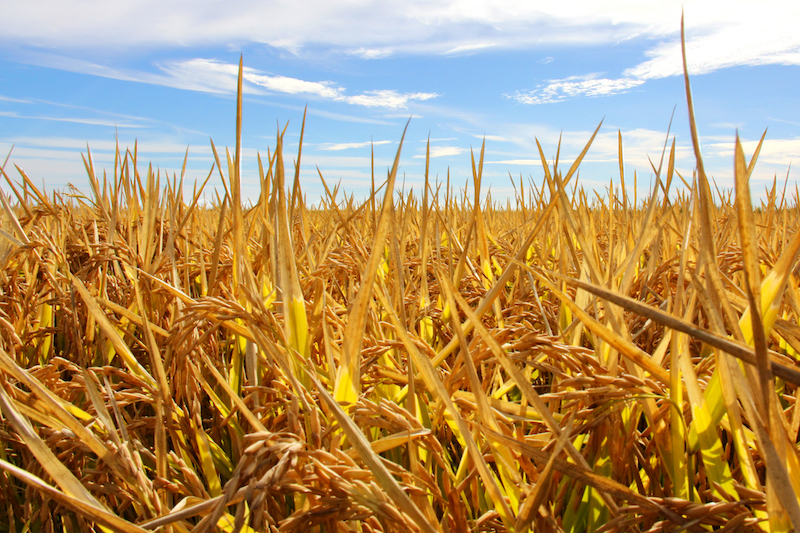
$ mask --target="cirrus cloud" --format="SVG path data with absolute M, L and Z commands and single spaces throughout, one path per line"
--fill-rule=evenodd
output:
M 336 98 L 351 104 L 361 105 L 367 107 L 379 107 L 393 109 L 405 109 L 410 101 L 423 101 L 438 97 L 437 93 L 399 93 L 393 90 L 373 90 L 367 91 L 359 95 L 351 96 L 340 96 Z
M 458 147 L 448 146 L 438 146 L 430 148 L 430 158 L 446 157 L 459 155 L 468 151 L 467 149 Z M 418 159 L 427 157 L 423 154 L 412 156 Z
M 389 144 L 394 141 L 384 140 L 382 141 L 370 141 L 355 143 L 329 143 L 321 144 L 318 148 L 319 150 L 328 151 L 338 151 L 350 149 L 354 149 Z
M 601 78 L 594 74 L 583 76 L 575 76 L 558 80 L 551 80 L 546 84 L 529 91 L 520 90 L 508 97 L 524 104 L 540 104 L 553 103 L 580 96 L 586 96 L 590 97 L 611 95 L 626 92 L 631 89 L 643 84 L 644 80 L 631 77 L 616 79 Z
M 200 58 L 178 61 L 165 61 L 157 64 L 158 73 L 114 68 L 86 61 L 39 54 L 34 62 L 39 65 L 115 79 L 167 86 L 187 90 L 219 94 L 229 94 L 236 91 L 239 65 L 214 59 Z M 280 93 L 340 102 L 371 108 L 381 108 L 389 110 L 404 110 L 410 103 L 429 100 L 438 97 L 438 92 L 416 92 L 404 93 L 393 90 L 370 90 L 354 95 L 346 95 L 346 89 L 331 81 L 311 81 L 280 75 L 269 74 L 249 67 L 243 67 L 243 88 L 246 93 L 257 94 Z
M 687 28 L 686 51 L 689 74 L 698 75 L 736 66 L 781 65 L 800 65 L 800 34 L 796 29 L 800 19 L 800 6 L 787 3 L 766 2 L 757 9 L 747 2 L 733 1 L 727 4 L 725 10 L 710 10 L 707 4 L 688 5 L 689 19 L 695 23 Z M 644 51 L 645 60 L 635 66 L 625 69 L 617 79 L 591 74 L 551 80 L 531 90 L 519 90 L 507 97 L 524 104 L 549 104 L 576 97 L 607 96 L 626 92 L 651 80 L 681 75 L 683 71 L 680 37 L 674 29 L 668 39 L 661 39 L 653 46 Z M 657 33 L 649 32 L 643 36 L 635 35 L 631 37 L 658 37 Z

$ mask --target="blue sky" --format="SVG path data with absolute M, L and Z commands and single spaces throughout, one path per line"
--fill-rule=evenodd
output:
M 426 138 L 431 138 L 431 176 L 463 186 L 471 176 L 469 151 L 486 140 L 485 184 L 499 200 L 513 194 L 508 175 L 541 184 L 536 138 L 551 160 L 562 135 L 562 161 L 568 167 L 602 119 L 601 130 L 581 169 L 580 184 L 601 194 L 611 181 L 618 182 L 617 131 L 623 135 L 627 183 L 638 172 L 641 197 L 653 178 L 648 156 L 658 162 L 673 108 L 679 171 L 689 178 L 693 169 L 679 47 L 681 8 L 685 8 L 688 58 L 706 168 L 720 187 L 731 187 L 733 143 L 737 127 L 749 157 L 765 128 L 768 135 L 751 184 L 757 198 L 777 174 L 781 184 L 800 155 L 800 4 L 789 2 L 672 2 L 533 2 L 460 0 L 387 2 L 356 1 L 252 2 L 121 0 L 113 3 L 79 0 L 7 3 L 0 29 L 0 149 L 3 159 L 14 144 L 10 160 L 48 190 L 65 190 L 70 183 L 88 192 L 88 182 L 80 155 L 89 144 L 96 168 L 112 172 L 115 137 L 124 149 L 138 140 L 141 172 L 149 162 L 170 175 L 178 171 L 189 146 L 188 181 L 205 179 L 213 160 L 209 138 L 221 149 L 234 146 L 235 78 L 239 55 L 244 54 L 245 73 L 243 186 L 246 197 L 257 197 L 256 154 L 274 148 L 277 128 L 289 123 L 285 139 L 287 152 L 296 154 L 303 109 L 308 104 L 301 177 L 310 202 L 322 195 L 317 166 L 328 181 L 361 198 L 370 187 L 370 141 L 374 142 L 377 180 L 384 179 L 406 122 L 412 116 L 400 162 L 406 188 L 421 189 Z M 789 172 L 789 182 L 794 187 L 796 171 Z M 9 163 L 8 175 L 19 178 Z

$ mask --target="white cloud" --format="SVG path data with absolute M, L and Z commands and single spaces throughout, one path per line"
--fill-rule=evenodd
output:
M 217 0 L 204 0 L 164 2 L 157 0 L 121 0 L 112 4 L 98 0 L 62 0 L 48 2 L 45 9 L 40 3 L 19 2 L 4 6 L 4 23 L 0 29 L 0 40 L 44 49 L 121 50 L 220 45 L 238 46 L 242 43 L 260 43 L 297 53 L 319 47 L 336 49 L 365 56 L 381 57 L 388 53 L 443 53 L 449 50 L 471 50 L 490 42 L 503 47 L 523 47 L 540 41 L 558 43 L 616 42 L 669 13 L 676 19 L 680 10 L 678 1 L 643 9 L 634 2 L 626 2 L 630 7 L 613 6 L 587 0 L 546 4 L 505 0 L 486 2 L 471 0 L 408 0 L 402 3 L 356 0 L 308 0 L 302 3 L 243 0 L 233 8 Z
M 118 0 L 111 5 L 97 0 L 41 0 L 37 2 L 13 2 L 3 7 L 4 23 L 0 29 L 0 41 L 44 49 L 121 50 L 220 45 L 240 46 L 244 43 L 259 43 L 297 53 L 322 47 L 369 57 L 381 57 L 391 53 L 444 53 L 450 50 L 474 50 L 489 43 L 502 48 L 523 48 L 538 44 L 612 44 L 642 33 L 657 38 L 674 34 L 684 3 L 691 28 L 702 19 L 705 27 L 715 27 L 721 22 L 743 20 L 749 22 L 753 17 L 752 3 L 745 0 L 731 0 L 721 9 L 715 3 L 689 0 L 643 1 L 627 0 L 607 1 L 531 2 L 523 0 L 408 0 L 403 2 L 307 0 L 303 2 L 265 2 L 258 0 L 241 0 L 233 9 L 219 0 L 203 0 L 163 2 L 159 0 Z M 777 20 L 793 9 L 789 2 L 761 1 L 758 10 Z
M 689 74 L 698 75 L 736 66 L 781 65 L 800 65 L 800 34 L 797 30 L 800 19 L 800 3 L 775 1 L 759 3 L 757 8 L 750 2 L 742 0 L 727 1 L 723 10 L 712 2 L 689 2 L 686 6 L 686 51 Z M 662 6 L 653 10 L 652 18 L 643 17 L 641 12 L 634 9 L 630 12 L 620 8 L 620 22 L 626 21 L 641 26 L 642 31 L 633 32 L 619 41 L 637 38 L 659 39 L 657 43 L 644 52 L 646 60 L 623 71 L 619 78 L 604 78 L 594 74 L 553 80 L 532 90 L 521 90 L 508 97 L 525 104 L 539 104 L 552 103 L 579 96 L 605 96 L 625 92 L 650 80 L 682 75 L 683 67 L 677 18 L 660 19 L 672 8 L 667 1 Z M 663 26 L 668 21 L 673 25 L 670 29 Z
M 250 75 L 247 79 L 251 82 L 272 91 L 290 94 L 315 94 L 323 98 L 334 99 L 339 97 L 342 90 L 333 86 L 332 82 L 311 82 L 283 76 Z
M 228 63 L 214 59 L 198 58 L 180 61 L 163 62 L 158 64 L 159 74 L 109 67 L 86 61 L 41 54 L 33 56 L 35 64 L 115 79 L 161 85 L 187 90 L 223 94 L 235 93 L 238 75 L 238 64 Z M 394 90 L 370 90 L 357 95 L 345 95 L 345 89 L 330 81 L 310 81 L 279 75 L 270 75 L 256 69 L 244 67 L 243 72 L 244 92 L 257 94 L 276 93 L 316 97 L 326 100 L 343 102 L 356 105 L 397 110 L 406 109 L 410 102 L 427 100 L 438 97 L 437 93 L 418 92 L 405 94 Z M 356 122 L 364 120 L 353 118 Z
M 502 48 L 526 48 L 540 44 L 612 44 L 636 38 L 662 39 L 667 44 L 674 41 L 681 10 L 685 8 L 690 35 L 712 44 L 705 48 L 713 64 L 725 64 L 724 55 L 738 64 L 762 61 L 765 54 L 782 61 L 795 61 L 791 56 L 780 60 L 780 54 L 794 55 L 797 50 L 797 20 L 800 13 L 799 3 L 782 0 L 761 0 L 756 7 L 751 0 L 727 0 L 724 5 L 703 0 L 615 1 L 579 0 L 556 2 L 521 2 L 517 0 L 408 0 L 397 4 L 371 0 L 307 0 L 301 3 L 242 0 L 233 9 L 218 0 L 203 0 L 163 2 L 159 0 L 122 0 L 111 3 L 95 0 L 43 0 L 39 2 L 7 2 L 3 9 L 4 22 L 0 29 L 0 42 L 46 50 L 84 50 L 97 56 L 111 50 L 151 50 L 158 47 L 229 46 L 238 48 L 247 43 L 258 43 L 300 54 L 333 49 L 371 59 L 395 53 L 440 53 L 478 50 L 489 45 Z M 658 45 L 652 59 L 658 61 Z
M 10 102 L 17 103 L 31 103 L 29 100 L 17 99 L 0 95 L 0 101 Z
M 484 49 L 493 47 L 497 45 L 497 43 L 491 42 L 489 43 L 476 43 L 460 45 L 448 50 L 443 53 L 446 55 L 453 55 L 465 53 L 473 52 Z
M 626 92 L 631 89 L 643 84 L 645 80 L 629 77 L 617 79 L 600 78 L 593 74 L 584 76 L 576 76 L 558 80 L 551 80 L 545 85 L 529 91 L 518 91 L 509 97 L 523 104 L 540 104 L 553 103 L 580 96 L 586 96 L 590 97 L 611 95 Z
M 40 120 L 73 123 L 108 127 L 129 128 L 140 128 L 144 127 L 143 125 L 124 123 L 120 123 L 112 121 L 99 119 L 72 117 L 39 116 L 33 115 L 21 115 L 15 112 L 0 111 L 0 116 L 14 118 L 29 120 Z
M 448 146 L 443 146 L 441 147 L 437 146 L 435 147 L 431 147 L 430 152 L 430 157 L 433 158 L 453 156 L 459 155 L 468 151 L 467 149 L 463 148 Z M 425 154 L 412 156 L 415 158 L 424 158 L 427 156 Z
M 511 123 L 502 125 L 501 129 L 507 133 L 507 139 L 520 148 L 516 150 L 491 151 L 485 160 L 487 164 L 532 165 L 537 168 L 541 166 L 536 140 L 540 142 L 548 162 L 551 166 L 559 143 L 561 147 L 559 168 L 568 168 L 592 136 L 592 130 L 571 130 L 563 131 L 540 124 L 530 124 Z M 622 131 L 623 147 L 623 158 L 626 165 L 647 173 L 651 172 L 650 159 L 657 165 L 666 139 L 666 132 L 643 128 L 635 128 Z M 611 163 L 618 170 L 618 128 L 605 124 L 598 133 L 584 159 L 584 163 Z M 679 137 L 676 147 L 676 160 L 678 165 L 686 164 L 690 169 L 693 164 L 693 152 L 685 138 L 683 143 Z M 672 135 L 668 142 L 672 143 Z
M 318 149 L 325 151 L 339 151 L 349 149 L 361 148 L 388 144 L 392 143 L 394 141 L 383 140 L 385 141 L 371 141 L 356 143 L 333 143 L 320 145 Z
M 800 8 L 786 8 L 786 13 L 778 13 L 766 6 L 756 10 L 750 9 L 741 19 L 735 20 L 715 18 L 716 24 L 709 24 L 688 34 L 686 48 L 687 61 L 690 74 L 698 75 L 736 66 L 752 66 L 773 64 L 788 65 L 800 65 L 800 35 L 796 30 L 800 17 Z M 624 70 L 620 78 L 602 78 L 594 74 L 551 80 L 546 84 L 531 90 L 521 90 L 508 97 L 524 104 L 541 104 L 552 103 L 579 96 L 606 96 L 625 92 L 650 80 L 683 75 L 683 65 L 679 36 L 674 36 L 645 51 L 646 60 L 635 66 Z
M 482 134 L 484 135 L 477 134 L 473 134 L 473 137 L 479 139 L 496 142 L 508 142 L 508 139 L 506 137 L 497 135 L 490 135 Z
M 367 107 L 380 107 L 392 109 L 405 109 L 410 101 L 423 101 L 438 97 L 437 93 L 424 93 L 420 92 L 414 93 L 399 93 L 393 90 L 374 90 L 367 91 L 359 95 L 351 96 L 341 96 L 337 98 L 351 104 L 361 105 Z
M 206 92 L 214 92 L 227 93 L 235 90 L 238 73 L 238 65 L 211 59 L 197 58 L 189 60 L 172 62 L 160 65 L 161 70 L 166 74 L 169 79 L 186 88 L 192 88 Z M 243 79 L 256 87 L 265 89 L 270 92 L 313 95 L 328 99 L 334 99 L 339 97 L 342 90 L 329 81 L 316 82 L 283 76 L 272 76 L 246 66 L 243 70 Z
M 518 165 L 529 166 L 527 165 L 536 166 L 541 165 L 541 161 L 534 159 L 509 159 L 507 160 L 489 161 L 485 161 L 485 164 L 495 164 L 514 165 Z
M 78 151 L 85 151 L 88 145 L 92 152 L 114 152 L 117 145 L 116 141 L 104 138 L 88 140 L 68 137 L 15 137 L 13 141 L 16 147 L 14 151 L 15 155 L 21 155 L 20 149 L 25 148 L 38 149 L 65 150 L 71 153 Z M 160 137 L 162 138 L 139 141 L 133 138 L 120 139 L 119 144 L 120 150 L 124 151 L 127 148 L 132 148 L 135 142 L 140 153 L 178 154 L 182 158 L 188 146 L 171 139 Z M 191 146 L 190 155 L 202 154 L 211 155 L 211 146 Z
M 66 63 L 84 61 L 80 71 L 124 79 L 158 83 L 211 92 L 226 92 L 231 65 L 200 59 L 163 64 L 160 74 L 129 73 L 103 66 L 101 58 L 124 51 L 128 56 L 160 48 L 227 46 L 236 49 L 255 43 L 317 58 L 319 53 L 344 53 L 372 60 L 395 54 L 454 54 L 498 48 L 522 49 L 558 45 L 600 46 L 635 40 L 646 45 L 645 60 L 625 70 L 618 76 L 555 79 L 537 88 L 519 91 L 509 97 L 528 104 L 551 103 L 578 96 L 600 96 L 620 93 L 650 80 L 681 73 L 678 33 L 681 11 L 685 8 L 690 71 L 699 74 L 733 66 L 775 64 L 800 66 L 800 3 L 781 0 L 761 0 L 756 7 L 751 0 L 728 0 L 722 8 L 718 2 L 695 0 L 522 2 L 515 0 L 408 0 L 399 4 L 371 0 L 308 0 L 302 3 L 244 0 L 231 10 L 217 0 L 162 2 L 158 0 L 121 0 L 112 4 L 95 0 L 41 0 L 48 4 L 44 10 L 40 2 L 12 2 L 4 6 L 4 22 L 0 27 L 0 44 L 11 50 L 7 58 L 28 63 L 37 52 L 57 52 L 67 56 Z M 391 91 L 370 91 L 349 97 L 334 82 L 305 80 L 248 71 L 250 89 L 337 99 L 361 106 L 399 109 L 429 93 L 396 94 Z
M 304 154 L 303 165 L 307 169 L 317 165 L 322 169 L 323 175 L 326 175 L 326 169 L 337 168 L 337 173 L 344 169 L 360 169 L 363 171 L 370 168 L 370 158 L 359 156 L 321 156 L 309 153 L 308 155 Z
M 734 131 L 738 129 L 742 129 L 745 127 L 745 123 L 741 122 L 737 123 L 729 122 L 720 122 L 718 123 L 709 124 L 710 127 Z
M 364 59 L 378 59 L 390 56 L 395 52 L 392 48 L 371 48 L 362 47 L 348 52 L 352 55 L 358 56 Z
M 751 66 L 771 64 L 792 65 L 800 65 L 800 37 L 797 33 L 798 13 L 788 20 L 771 19 L 765 20 L 761 9 L 754 9 L 752 14 L 738 24 L 734 24 L 688 39 L 686 55 L 690 74 L 702 74 L 725 68 L 736 66 Z M 683 71 L 679 40 L 675 39 L 660 44 L 646 52 L 647 61 L 624 71 L 624 76 L 645 80 L 681 75 Z
M 795 138 L 773 139 L 765 139 L 756 164 L 762 163 L 773 165 L 780 165 L 786 167 L 792 164 L 796 165 L 800 159 L 800 136 Z M 723 158 L 729 158 L 732 165 L 735 146 L 735 141 L 729 140 L 734 136 L 730 136 L 721 142 L 717 137 L 715 141 L 704 145 L 704 152 L 710 155 Z M 758 144 L 758 140 L 743 141 L 742 146 L 748 162 L 752 156 Z

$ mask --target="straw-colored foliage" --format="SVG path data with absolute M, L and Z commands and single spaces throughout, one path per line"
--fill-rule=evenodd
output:
M 513 179 L 517 202 L 498 205 L 481 188 L 483 151 L 473 159 L 474 174 L 463 190 L 427 177 L 422 191 L 396 189 L 397 163 L 363 203 L 325 184 L 326 196 L 311 209 L 298 180 L 301 153 L 287 166 L 279 131 L 277 144 L 260 163 L 261 196 L 248 206 L 240 198 L 239 148 L 217 162 L 205 183 L 185 198 L 183 179 L 166 179 L 136 163 L 136 151 L 118 151 L 113 174 L 98 179 L 89 153 L 86 158 L 92 194 L 43 193 L 26 178 L 5 177 L 12 194 L 2 198 L 0 258 L 0 531 L 271 531 L 292 532 L 401 531 L 787 531 L 800 524 L 797 402 L 800 298 L 796 265 L 800 244 L 798 195 L 774 186 L 754 211 L 747 182 L 753 167 L 737 143 L 734 192 L 718 191 L 705 175 L 699 150 L 695 176 L 681 176 L 674 168 L 675 144 L 667 140 L 647 200 L 636 202 L 624 175 L 602 195 L 590 196 L 577 183 L 577 169 L 592 140 L 569 168 L 540 151 L 545 179 L 540 185 Z M 217 179 L 224 185 L 211 204 L 198 203 Z

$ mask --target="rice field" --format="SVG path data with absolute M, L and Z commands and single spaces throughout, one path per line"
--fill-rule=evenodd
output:
M 798 431 L 800 197 L 776 181 L 763 202 L 752 203 L 748 180 L 759 154 L 745 156 L 737 139 L 733 191 L 719 190 L 704 173 L 687 78 L 688 103 L 697 165 L 692 177 L 675 170 L 675 139 L 666 138 L 649 196 L 638 203 L 625 183 L 620 135 L 620 181 L 603 196 L 582 189 L 576 173 L 593 140 L 570 162 L 540 146 L 544 182 L 515 182 L 516 202 L 487 203 L 482 184 L 483 150 L 472 155 L 473 174 L 457 184 L 426 179 L 423 191 L 400 193 L 395 182 L 403 144 L 388 175 L 374 175 L 370 198 L 358 202 L 320 176 L 327 195 L 310 207 L 298 176 L 303 151 L 284 154 L 281 135 L 259 163 L 260 197 L 246 206 L 241 197 L 240 136 L 233 151 L 219 152 L 207 179 L 187 194 L 182 177 L 162 176 L 138 162 L 136 150 L 117 150 L 113 173 L 100 177 L 89 153 L 84 157 L 92 189 L 83 193 L 45 192 L 5 165 L 0 235 L 0 532 L 210 532 L 755 531 L 788 532 L 800 527 Z M 221 181 L 212 204 L 199 203 L 201 196 Z M 236 134 L 242 121 L 240 72 Z

